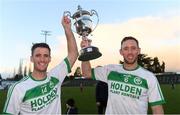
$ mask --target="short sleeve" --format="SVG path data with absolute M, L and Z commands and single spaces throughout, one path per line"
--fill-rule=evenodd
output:
M 21 94 L 19 90 L 18 89 L 15 84 L 11 86 L 10 87 L 7 94 L 7 98 L 4 106 L 3 113 L 12 114 L 18 114 L 20 111 L 21 97 L 19 94 Z
M 107 83 L 107 76 L 109 75 L 110 71 L 110 65 L 107 65 L 105 66 L 93 68 L 91 71 L 91 74 L 93 79 L 103 81 Z
M 61 84 L 62 83 L 64 79 L 71 71 L 71 70 L 69 61 L 66 57 L 62 62 L 51 70 L 49 71 L 48 76 L 55 77 L 60 80 Z
M 149 98 L 149 103 L 151 106 L 160 105 L 164 103 L 165 103 L 165 102 L 161 89 L 158 81 L 156 77 L 153 75 L 153 78 L 150 83 L 149 86 L 148 94 Z

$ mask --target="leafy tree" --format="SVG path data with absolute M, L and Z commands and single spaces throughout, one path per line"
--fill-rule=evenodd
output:
M 27 74 L 27 66 L 24 67 L 24 73 L 23 71 L 24 74 L 22 75 L 26 76 Z
M 15 76 L 8 78 L 6 78 L 6 80 L 11 81 L 18 81 L 22 79 L 23 77 L 23 75 L 17 74 Z
M 2 78 L 0 73 L 0 75 L 0 81 Z
M 15 75 L 13 80 L 16 81 L 18 81 L 22 79 L 23 77 L 23 75 L 19 74 L 17 74 Z
M 0 85 L 2 85 L 2 84 L 1 81 L 2 83 L 2 78 L 0 73 Z
M 163 60 L 161 67 L 161 72 L 165 72 L 165 62 Z
M 75 77 L 81 77 L 82 76 L 81 69 L 80 67 L 77 67 L 74 74 Z
M 139 54 L 138 59 L 138 64 L 143 67 L 149 70 L 149 71 L 153 71 L 152 66 L 151 66 L 153 63 L 153 59 L 151 57 L 147 57 L 147 55 L 145 54 Z

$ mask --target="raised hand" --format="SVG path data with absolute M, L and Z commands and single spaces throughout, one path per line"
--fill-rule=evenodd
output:
M 80 45 L 82 49 L 83 48 L 88 47 L 91 45 L 92 40 L 89 39 L 85 37 L 83 37 L 83 38 Z
M 71 29 L 71 21 L 69 17 L 67 16 L 63 16 L 62 21 L 61 22 L 65 30 L 66 29 Z

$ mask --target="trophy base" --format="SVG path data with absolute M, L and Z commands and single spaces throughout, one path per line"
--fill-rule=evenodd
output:
M 88 47 L 81 49 L 79 58 L 78 59 L 78 60 L 83 61 L 87 61 L 95 59 L 100 57 L 101 56 L 103 55 L 100 53 L 98 48 L 93 46 L 89 46 L 91 47 Z

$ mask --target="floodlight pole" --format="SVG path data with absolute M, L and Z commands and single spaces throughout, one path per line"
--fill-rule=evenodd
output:
M 47 36 L 50 36 L 52 34 L 48 34 L 52 31 L 42 30 L 41 29 L 42 35 L 46 36 L 45 37 L 45 44 L 47 41 Z

